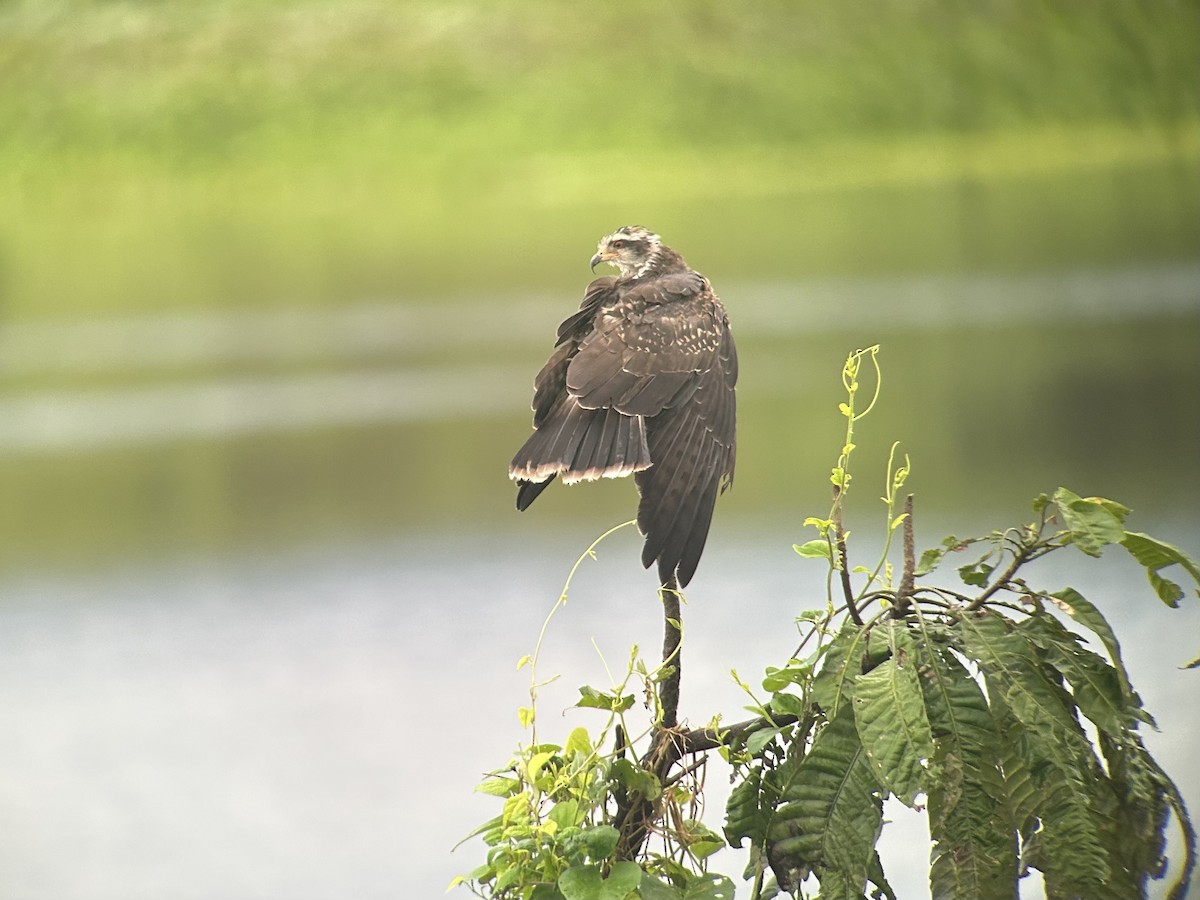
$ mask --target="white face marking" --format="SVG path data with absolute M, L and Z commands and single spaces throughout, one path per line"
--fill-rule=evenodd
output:
M 661 244 L 659 236 L 640 226 L 629 226 L 605 237 L 598 243 L 598 253 L 603 254 L 612 254 L 615 258 L 607 260 L 619 269 L 623 277 L 639 277 L 645 274 L 659 259 Z M 613 243 L 626 242 L 624 247 L 614 247 Z

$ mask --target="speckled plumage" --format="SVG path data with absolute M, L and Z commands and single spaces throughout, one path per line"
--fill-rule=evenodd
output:
M 685 586 L 692 578 L 705 544 L 717 494 L 732 482 L 735 458 L 735 417 L 736 351 L 726 312 L 708 281 L 650 231 L 630 225 L 602 239 L 591 265 L 610 261 L 621 274 L 596 278 L 587 288 L 579 310 L 560 324 L 555 350 L 535 379 L 533 434 L 512 460 L 509 476 L 518 482 L 517 509 L 525 510 L 557 475 L 566 483 L 633 474 L 641 495 L 637 520 L 645 541 L 642 558 L 645 567 L 657 562 L 661 583 Z

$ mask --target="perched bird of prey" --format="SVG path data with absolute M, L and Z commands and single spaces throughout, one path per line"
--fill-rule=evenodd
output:
M 517 509 L 525 510 L 557 475 L 566 483 L 633 474 L 641 496 L 636 523 L 644 537 L 643 566 L 657 562 L 661 584 L 684 586 L 692 579 L 705 544 L 717 495 L 732 482 L 735 459 L 735 417 L 736 351 L 725 309 L 706 278 L 688 267 L 684 259 L 645 227 L 627 226 L 602 239 L 590 265 L 609 262 L 620 274 L 597 278 L 587 287 L 579 310 L 559 325 L 555 349 L 535 380 L 533 434 L 511 461 L 510 477 L 518 482 Z

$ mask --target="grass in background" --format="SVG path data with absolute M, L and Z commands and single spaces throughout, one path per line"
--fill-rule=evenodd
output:
M 913 221 L 884 220 L 871 243 L 848 233 L 836 247 L 805 253 L 796 238 L 823 228 L 813 208 L 872 205 L 860 197 L 920 186 L 1036 180 L 1081 170 L 1192 170 L 1199 155 L 1200 64 L 1194 51 L 1200 3 L 1120 0 L 945 0 L 865 6 L 825 3 L 634 3 L 588 8 L 546 0 L 519 4 L 205 0 L 200 2 L 0 3 L 0 309 L 11 319 L 215 305 L 346 301 L 367 295 L 478 290 L 492 281 L 535 286 L 577 274 L 586 242 L 624 221 L 646 221 L 734 274 L 783 277 L 859 269 L 863 259 L 887 258 L 897 239 L 910 246 Z M 933 243 L 903 258 L 928 269 L 960 266 L 964 259 Z M 1107 260 L 1133 230 L 1104 233 L 1105 207 L 1088 256 Z M 1152 242 L 1170 257 L 1195 255 L 1194 227 Z M 1037 265 L 1016 248 L 967 263 Z M 1189 219 L 1170 195 L 1146 219 Z

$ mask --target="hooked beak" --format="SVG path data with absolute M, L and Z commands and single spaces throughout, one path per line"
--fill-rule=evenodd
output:
M 595 267 L 604 259 L 600 253 L 596 253 L 590 260 L 590 268 L 594 273 Z

